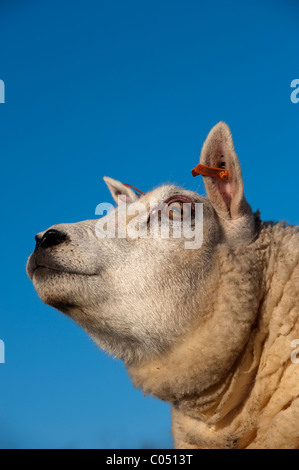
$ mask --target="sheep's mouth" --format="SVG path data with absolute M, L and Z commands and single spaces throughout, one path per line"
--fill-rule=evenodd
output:
M 60 272 L 64 272 L 63 270 L 56 267 L 49 266 L 43 265 L 38 265 L 33 269 L 33 273 L 37 271 L 38 270 L 44 270 Z
M 40 276 L 49 275 L 69 274 L 74 274 L 76 273 L 71 273 L 67 271 L 59 269 L 60 268 L 46 266 L 42 265 L 37 265 L 39 266 L 34 267 L 32 271 L 32 277 L 42 275 Z
M 31 281 L 35 280 L 42 281 L 51 278 L 55 277 L 70 276 L 93 276 L 99 273 L 87 273 L 81 270 L 71 269 L 66 268 L 53 263 L 41 263 L 37 261 L 35 256 L 31 255 L 28 261 L 26 266 L 27 274 Z
M 81 271 L 70 270 L 67 270 L 51 266 L 52 267 L 48 266 L 40 265 L 33 268 L 32 273 L 32 279 L 34 275 L 39 276 L 39 275 L 43 276 L 52 275 L 68 275 L 75 276 L 73 275 L 88 276 L 94 276 L 98 274 L 99 273 L 95 273 L 89 274 L 91 273 L 85 273 Z
M 69 267 L 52 256 L 48 254 L 33 252 L 30 256 L 28 260 L 26 268 L 28 277 L 33 281 L 33 277 L 37 280 L 45 280 L 48 278 L 60 276 L 94 276 L 100 273 L 97 272 L 93 272 L 93 270 L 88 270 L 84 271 L 84 266 L 76 268 L 74 265 Z

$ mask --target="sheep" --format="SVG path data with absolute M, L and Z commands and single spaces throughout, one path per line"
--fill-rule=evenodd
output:
M 42 301 L 68 315 L 86 330 L 98 345 L 112 355 L 123 360 L 134 385 L 143 391 L 170 403 L 172 415 L 172 430 L 175 449 L 190 449 L 299 448 L 299 365 L 292 358 L 294 342 L 299 336 L 299 295 L 299 231 L 297 226 L 262 221 L 259 212 L 254 213 L 245 198 L 241 170 L 229 127 L 221 121 L 210 132 L 201 150 L 200 165 L 227 169 L 228 179 L 204 176 L 206 197 L 173 185 L 164 185 L 140 196 L 131 188 L 111 178 L 104 178 L 117 207 L 102 219 L 69 224 L 57 224 L 36 236 L 36 249 L 27 262 L 27 273 Z M 184 204 L 192 208 L 199 205 L 203 212 L 203 236 L 201 247 L 186 250 L 184 237 L 143 237 L 102 237 L 97 236 L 97 223 L 101 220 L 101 227 L 120 223 L 119 215 L 125 202 L 128 206 L 125 221 L 127 228 L 136 209 L 142 206 L 148 222 L 162 208 L 166 207 L 172 229 L 181 224 Z M 155 218 L 154 225 L 162 225 L 161 218 Z

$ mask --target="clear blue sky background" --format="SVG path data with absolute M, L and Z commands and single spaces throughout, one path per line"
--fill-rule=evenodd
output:
M 169 406 L 134 389 L 121 362 L 111 358 L 97 348 L 84 331 L 69 319 L 40 301 L 25 273 L 26 258 L 34 248 L 34 234 L 56 223 L 77 221 L 95 217 L 97 203 L 111 200 L 101 177 L 107 175 L 131 184 L 145 191 L 161 183 L 170 181 L 204 194 L 201 177 L 193 179 L 189 170 L 196 165 L 202 144 L 210 128 L 220 120 L 225 120 L 231 128 L 244 175 L 246 196 L 254 209 L 260 208 L 263 218 L 299 223 L 298 206 L 299 144 L 299 104 L 290 103 L 291 81 L 299 76 L 299 5 L 297 1 L 277 0 L 225 1 L 171 1 L 27 0 L 0 0 L 0 77 L 6 84 L 6 103 L 0 105 L 1 211 L 1 282 L 0 337 L 6 345 L 6 364 L 0 364 L 0 447 L 80 447 L 120 448 L 127 447 L 172 447 Z

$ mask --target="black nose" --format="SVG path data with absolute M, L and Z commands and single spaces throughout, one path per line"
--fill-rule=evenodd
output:
M 66 234 L 57 230 L 53 229 L 49 229 L 42 235 L 44 236 L 38 235 L 35 236 L 36 244 L 36 249 L 41 248 L 47 248 L 51 247 L 56 246 L 66 241 L 68 238 Z

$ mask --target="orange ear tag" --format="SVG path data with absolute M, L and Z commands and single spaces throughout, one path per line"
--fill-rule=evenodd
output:
M 195 168 L 191 170 L 193 177 L 200 175 L 204 176 L 217 177 L 221 178 L 223 180 L 227 180 L 229 176 L 228 170 L 220 168 L 210 167 L 200 164 L 198 164 Z

